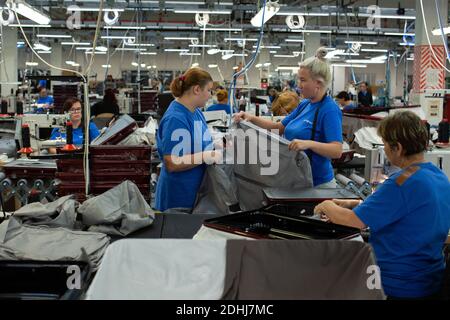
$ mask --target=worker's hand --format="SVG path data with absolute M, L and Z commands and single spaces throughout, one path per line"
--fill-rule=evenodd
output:
M 233 115 L 233 118 L 236 123 L 238 123 L 242 120 L 250 121 L 251 122 L 253 116 L 245 112 L 241 111 L 240 112 Z
M 322 220 L 329 221 L 329 217 L 327 216 L 327 212 L 328 213 L 335 209 L 337 206 L 334 202 L 330 200 L 326 200 L 318 205 L 314 208 L 314 214 L 319 215 L 320 215 Z
M 337 205 L 344 208 L 351 209 L 352 209 L 359 205 L 362 202 L 359 200 L 354 200 L 336 199 L 331 200 Z
M 294 139 L 289 145 L 288 147 L 290 151 L 302 151 L 307 150 L 311 148 L 311 142 L 313 141 L 308 140 L 304 140 Z
M 214 150 L 210 151 L 204 151 L 203 154 L 203 162 L 209 165 L 213 164 L 222 163 L 223 159 L 223 154 L 221 151 L 217 150 Z

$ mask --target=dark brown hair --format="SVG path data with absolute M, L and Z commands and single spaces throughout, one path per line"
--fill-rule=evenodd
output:
M 380 123 L 378 129 L 378 133 L 383 139 L 387 143 L 393 148 L 397 148 L 397 143 L 401 144 L 404 150 L 404 156 L 409 156 L 425 152 L 428 146 L 428 135 L 426 126 L 417 115 L 410 111 L 403 111 L 394 114 L 383 119 Z
M 115 95 L 114 90 L 109 88 L 105 90 L 103 100 L 107 105 L 117 105 L 117 100 Z
M 174 79 L 170 85 L 170 89 L 174 97 L 180 97 L 187 91 L 192 87 L 198 85 L 203 89 L 208 83 L 213 81 L 211 75 L 203 69 L 199 68 L 191 68 L 182 75 Z
M 69 111 L 73 105 L 77 102 L 79 102 L 81 105 L 82 107 L 82 103 L 80 99 L 76 98 L 68 98 L 64 103 L 63 108 L 65 112 L 69 112 Z

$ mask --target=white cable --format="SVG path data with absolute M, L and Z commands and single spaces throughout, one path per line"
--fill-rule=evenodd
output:
M 438 64 L 448 72 L 450 72 L 450 70 L 446 68 L 446 66 L 441 63 L 437 57 L 432 47 L 428 32 L 428 29 L 425 17 L 423 6 L 423 0 L 419 0 L 420 2 L 421 11 L 424 25 L 425 32 L 429 46 L 430 49 L 434 57 Z
M 84 73 L 85 73 L 88 78 L 89 78 L 89 74 L 94 60 L 95 54 L 96 45 L 100 29 L 100 24 L 101 24 L 103 8 L 104 0 L 100 0 L 98 15 L 97 19 L 97 23 L 94 37 L 93 44 L 92 53 L 90 61 Z

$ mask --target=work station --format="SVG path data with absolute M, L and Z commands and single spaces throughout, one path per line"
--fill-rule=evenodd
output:
M 85 1 L 5 0 L 0 11 L 0 82 L 1 96 L 0 133 L 0 300 L 374 300 L 429 300 L 444 301 L 450 298 L 450 109 L 449 0 L 355 1 L 234 0 L 154 1 L 114 0 Z M 71 274 L 77 274 L 76 282 L 70 284 Z

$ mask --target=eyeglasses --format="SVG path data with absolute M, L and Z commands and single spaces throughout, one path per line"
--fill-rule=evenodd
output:
M 70 109 L 69 112 L 72 113 L 81 113 L 82 109 Z

